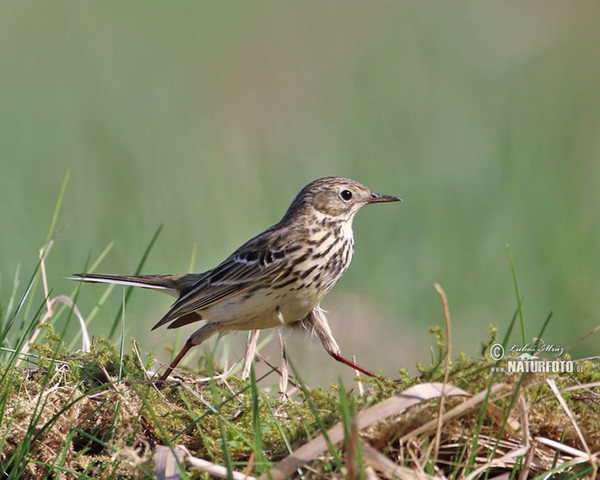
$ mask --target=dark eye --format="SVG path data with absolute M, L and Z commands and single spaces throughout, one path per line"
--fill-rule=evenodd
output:
M 341 190 L 340 196 L 344 201 L 348 201 L 351 200 L 353 194 L 352 193 L 350 190 L 343 190 L 342 192 Z

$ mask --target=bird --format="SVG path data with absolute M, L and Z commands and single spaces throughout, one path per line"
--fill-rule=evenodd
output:
M 230 332 L 256 330 L 283 326 L 304 328 L 317 336 L 326 350 L 334 359 L 355 369 L 368 376 L 376 376 L 373 372 L 344 357 L 334 337 L 320 303 L 349 267 L 354 251 L 353 218 L 362 207 L 373 204 L 403 201 L 396 196 L 374 193 L 357 181 L 340 177 L 322 177 L 308 184 L 298 193 L 280 221 L 242 245 L 213 269 L 200 273 L 154 275 L 127 275 L 84 273 L 74 274 L 73 280 L 127 285 L 159 290 L 177 298 L 165 315 L 153 326 L 152 331 L 164 325 L 171 329 L 202 321 L 203 325 L 191 334 L 182 349 L 159 379 L 158 384 L 166 381 L 174 369 L 193 346 L 199 345 L 213 335 L 222 336 Z

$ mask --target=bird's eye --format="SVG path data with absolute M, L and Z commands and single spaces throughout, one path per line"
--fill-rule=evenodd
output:
M 349 190 L 343 190 L 342 192 L 341 190 L 340 196 L 343 200 L 347 202 L 347 201 L 351 200 L 351 199 L 353 195 L 351 191 Z

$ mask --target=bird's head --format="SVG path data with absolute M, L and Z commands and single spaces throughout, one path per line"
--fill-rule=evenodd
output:
M 284 218 L 301 214 L 315 214 L 341 220 L 350 220 L 359 209 L 366 205 L 377 203 L 401 201 L 398 197 L 370 192 L 368 188 L 353 180 L 339 177 L 325 177 L 314 181 L 305 186 L 293 201 Z

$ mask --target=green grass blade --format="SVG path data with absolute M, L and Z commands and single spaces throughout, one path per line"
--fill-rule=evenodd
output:
M 115 285 L 113 284 L 109 284 L 103 295 L 100 298 L 85 319 L 85 324 L 88 328 L 91 325 L 92 321 L 112 291 Z M 89 268 L 89 272 L 94 272 L 102 261 L 110 251 L 114 245 L 114 242 L 110 242 L 91 265 Z M 79 294 L 84 282 L 77 282 L 76 286 L 71 296 L 75 305 L 77 305 L 77 301 Z M 82 333 L 79 328 L 69 344 L 69 349 L 73 350 L 76 344 L 80 340 Z M 84 266 L 83 272 L 88 272 L 87 265 L 88 265 L 89 257 Z M 66 305 L 60 308 L 67 308 Z
M 343 463 L 339 453 L 335 446 L 331 441 L 327 433 L 327 429 L 310 394 L 309 390 L 301 379 L 290 358 L 288 362 L 298 382 L 298 384 L 313 416 L 317 425 L 323 436 L 330 452 L 334 459 L 336 465 L 339 471 L 343 471 Z
M 58 217 L 66 189 L 66 188 L 70 174 L 70 170 L 67 170 L 64 177 L 59 194 L 58 198 L 56 202 L 48 233 L 46 240 L 48 243 L 53 236 L 55 227 Z
M 361 447 L 355 423 L 356 413 L 354 404 L 346 391 L 341 378 L 339 381 L 339 402 L 345 441 L 345 446 L 346 452 L 352 451 L 355 453 L 352 455 L 354 465 L 348 465 L 350 455 L 346 454 L 346 468 L 349 472 L 353 471 L 358 474 L 360 478 L 364 478 L 364 468 Z
M 19 285 L 20 267 L 21 269 L 20 262 L 17 266 L 13 282 L 13 285 L 10 297 L 7 306 L 4 310 L 3 314 L 8 317 L 12 311 L 14 306 L 14 303 L 17 297 L 17 293 Z M 3 326 L 1 323 L 0 327 Z
M 254 434 L 254 444 L 253 448 L 256 455 L 256 468 L 259 474 L 261 474 L 268 470 L 271 466 L 264 454 L 262 439 L 261 417 L 260 412 L 259 398 L 256 378 L 254 368 L 252 364 L 250 374 L 252 409 L 252 419 Z
M 40 267 L 39 260 L 28 282 L 24 292 L 19 299 L 15 308 L 0 332 L 0 344 L 4 343 L 15 322 L 17 317 L 20 313 L 28 297 L 33 291 L 36 277 Z M 22 335 L 24 329 L 27 330 L 27 328 L 24 321 L 22 321 L 20 330 Z
M 64 178 L 61 187 L 54 209 L 46 240 L 46 247 L 44 253 L 44 257 L 48 254 L 53 242 L 52 238 L 53 238 L 55 227 L 58 217 L 66 189 L 70 173 L 68 169 Z M 25 310 L 25 317 L 27 317 L 31 308 L 37 283 L 38 277 L 34 275 L 34 281 L 30 287 L 30 293 L 29 302 Z M 38 262 L 38 268 L 39 266 L 39 260 Z M 38 269 L 36 269 L 37 274 Z
M 178 433 L 172 438 L 172 442 L 174 443 L 183 435 L 190 432 L 199 422 L 209 415 L 214 414 L 218 414 L 219 408 L 239 395 L 245 392 L 252 387 L 248 385 L 219 403 L 215 406 L 210 405 L 204 398 L 200 397 L 198 398 L 210 409 L 188 425 L 182 430 Z M 266 373 L 259 378 L 257 381 L 258 383 L 275 371 L 272 369 Z M 247 444 L 251 446 L 251 442 Z M 192 394 L 196 394 L 193 391 Z
M 509 403 L 500 429 L 497 435 L 496 434 L 497 439 L 493 449 L 492 448 L 488 455 L 488 459 L 494 458 L 500 445 L 500 443 L 507 425 L 511 412 L 513 412 L 513 407 L 518 397 L 521 387 L 528 375 L 527 373 L 522 373 L 515 387 Z M 539 333 L 537 338 L 541 339 L 553 315 L 551 312 L 546 319 Z
M 514 262 L 511 250 L 509 245 L 506 245 L 507 249 L 509 261 L 510 264 L 515 293 L 518 305 L 518 316 L 520 325 L 521 335 L 521 341 L 523 345 L 526 343 L 525 329 L 523 313 L 522 308 L 522 299 L 520 294 Z
M 121 329 L 120 347 L 119 354 L 119 366 L 118 379 L 121 380 L 123 373 L 124 349 L 125 327 L 125 307 L 126 303 L 123 297 L 122 303 L 122 307 L 121 322 L 120 321 Z M 124 293 L 123 296 L 124 297 Z
M 162 223 L 157 229 L 151 239 L 133 275 L 139 275 L 148 257 L 150 252 L 154 245 L 163 227 Z M 121 313 L 123 306 L 119 310 L 113 322 L 109 333 L 108 338 L 112 340 L 115 333 L 120 320 L 121 320 Z M 127 287 L 126 290 L 125 297 L 122 303 L 126 304 L 128 301 L 133 291 L 134 287 Z
M 287 451 L 291 454 L 293 453 L 293 449 L 291 445 L 290 441 L 283 428 L 274 411 L 272 406 L 270 405 L 268 397 L 261 392 L 260 391 L 261 398 L 263 402 L 267 407 L 273 423 L 277 429 L 286 447 Z
M 45 308 L 45 302 L 42 302 L 37 311 L 28 323 L 24 324 L 22 332 L 21 330 L 15 339 L 11 339 L 12 349 L 2 349 L 3 353 L 8 353 L 8 360 L 3 360 L 3 365 L 7 367 L 0 379 L 0 383 L 4 381 L 4 378 L 14 366 L 21 353 L 20 353 L 27 341 L 31 336 L 39 324 L 43 312 Z M 0 336 L 3 340 L 7 337 L 14 321 L 10 321 L 6 328 Z
M 231 456 L 229 451 L 227 439 L 224 427 L 224 420 L 220 414 L 219 409 L 214 409 L 217 415 L 222 451 L 223 461 L 224 465 L 227 470 L 227 476 L 228 480 L 233 480 L 233 466 Z M 219 397 L 219 392 L 214 378 L 211 378 L 210 385 L 213 403 L 217 405 Z M 208 356 L 208 363 L 209 371 L 213 371 L 212 361 L 212 357 Z

